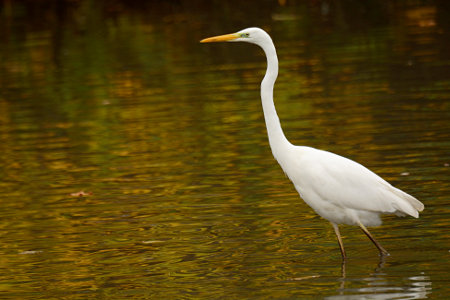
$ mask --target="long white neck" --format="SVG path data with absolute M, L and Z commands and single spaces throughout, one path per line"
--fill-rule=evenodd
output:
M 259 46 L 264 50 L 267 58 L 267 68 L 265 76 L 261 83 L 261 97 L 265 121 L 267 129 L 270 147 L 274 156 L 279 162 L 283 152 L 292 145 L 286 138 L 283 132 L 275 107 L 273 99 L 273 93 L 274 85 L 278 75 L 278 60 L 275 47 L 269 36 L 269 39 Z

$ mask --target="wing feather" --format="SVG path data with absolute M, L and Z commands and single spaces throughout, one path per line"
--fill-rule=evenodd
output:
M 301 149 L 300 159 L 298 165 L 294 166 L 300 168 L 294 172 L 290 172 L 285 170 L 289 177 L 303 190 L 312 190 L 324 200 L 332 203 L 340 207 L 386 213 L 403 213 L 418 218 L 418 212 L 423 210 L 424 206 L 419 200 L 396 188 L 367 168 L 356 162 L 330 152 L 307 147 L 301 147 L 309 150 Z

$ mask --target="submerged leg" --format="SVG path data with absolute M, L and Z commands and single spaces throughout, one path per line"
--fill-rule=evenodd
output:
M 342 258 L 345 262 L 346 256 L 346 255 L 343 244 L 340 233 L 339 229 L 337 224 L 331 222 L 331 223 L 333 227 L 338 240 L 338 241 L 342 256 Z
M 380 251 L 380 255 L 384 256 L 389 254 L 375 239 L 370 233 L 364 225 L 360 222 L 359 221 L 359 225 L 362 230 L 367 236 L 374 244 L 378 249 Z

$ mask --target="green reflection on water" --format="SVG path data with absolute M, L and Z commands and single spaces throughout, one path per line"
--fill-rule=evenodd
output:
M 314 1 L 297 4 L 258 3 L 259 11 L 247 14 L 235 3 L 154 3 L 132 6 L 119 2 L 114 5 L 97 1 L 61 2 L 47 7 L 20 2 L 2 4 L 0 59 L 0 151 L 1 200 L 0 245 L 0 293 L 9 298 L 120 298 L 124 297 L 215 298 L 278 298 L 327 296 L 335 298 L 376 294 L 379 298 L 441 296 L 448 294 L 448 209 L 443 205 L 449 190 L 449 87 L 448 16 L 441 2 L 386 5 L 371 0 L 369 6 L 321 6 Z M 276 89 L 276 105 L 287 135 L 293 142 L 333 151 L 361 162 L 423 201 L 427 207 L 419 220 L 387 217 L 384 225 L 373 232 L 393 255 L 381 266 L 373 246 L 353 227 L 342 229 L 350 258 L 343 277 L 338 248 L 329 224 L 315 215 L 300 199 L 271 156 L 268 146 L 259 99 L 259 83 L 265 70 L 263 56 L 257 48 L 246 45 L 216 45 L 206 48 L 197 43 L 201 37 L 233 31 L 249 25 L 267 26 L 277 45 L 282 67 Z M 85 197 L 70 196 L 79 190 L 93 194 Z

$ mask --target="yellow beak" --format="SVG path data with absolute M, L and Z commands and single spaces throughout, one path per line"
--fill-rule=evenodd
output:
M 228 41 L 233 40 L 239 37 L 239 35 L 235 33 L 231 33 L 233 34 L 228 34 L 224 35 L 216 36 L 204 39 L 200 41 L 201 43 L 218 42 Z

